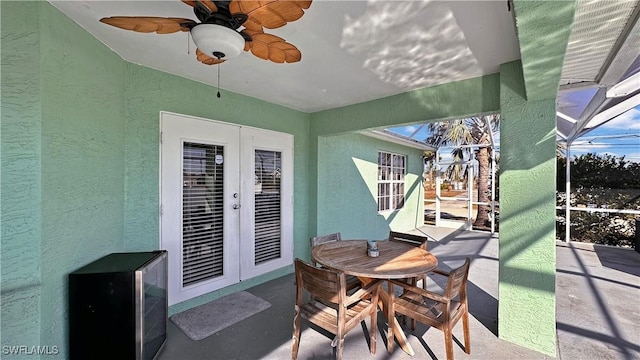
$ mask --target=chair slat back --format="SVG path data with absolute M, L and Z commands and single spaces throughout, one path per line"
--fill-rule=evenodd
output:
M 459 294 L 462 298 L 466 297 L 466 285 L 470 264 L 470 259 L 466 257 L 465 263 L 461 266 L 451 271 L 449 275 L 445 291 L 444 296 L 450 299 L 456 298 Z
M 427 236 L 417 235 L 390 231 L 388 241 L 396 241 L 405 243 L 413 246 L 423 248 L 421 249 L 427 250 L 427 244 L 428 238 Z
M 331 233 L 333 234 L 328 234 L 319 236 L 311 237 L 310 240 L 310 246 L 312 250 L 314 247 L 324 243 L 336 241 L 341 241 L 341 234 L 339 233 Z
M 346 282 L 344 273 L 340 273 L 329 269 L 315 267 L 299 259 L 295 259 L 295 263 L 296 285 L 299 291 L 305 290 L 314 298 L 335 304 L 341 304 L 346 298 Z

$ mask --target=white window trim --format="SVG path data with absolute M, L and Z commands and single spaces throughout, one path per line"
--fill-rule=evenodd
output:
M 378 168 L 376 183 L 377 193 L 376 201 L 378 213 L 391 213 L 403 209 L 406 203 L 406 186 L 407 164 L 408 159 L 407 155 L 384 150 L 378 150 L 378 158 L 377 162 Z M 382 166 L 380 160 L 381 154 L 386 154 L 391 155 L 391 173 L 390 171 L 391 179 L 383 180 L 381 178 L 379 169 Z M 381 184 L 389 184 L 389 209 L 380 209 L 380 191 L 379 186 Z M 394 166 L 393 157 L 403 157 L 404 159 L 402 170 L 402 180 L 394 180 L 392 176 L 398 172 L 394 172 L 394 170 L 399 168 Z M 394 193 L 394 184 L 402 184 L 402 205 L 398 207 L 394 202 L 394 200 L 397 194 Z

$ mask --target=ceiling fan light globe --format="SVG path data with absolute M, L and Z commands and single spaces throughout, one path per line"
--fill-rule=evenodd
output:
M 212 24 L 199 24 L 191 29 L 191 35 L 195 44 L 200 51 L 209 56 L 221 59 L 229 59 L 237 56 L 243 51 L 245 44 L 245 40 L 237 31 L 220 25 Z

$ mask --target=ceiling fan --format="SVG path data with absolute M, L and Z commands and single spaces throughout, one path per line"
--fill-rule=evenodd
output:
M 281 38 L 264 32 L 264 28 L 271 29 L 278 28 L 296 20 L 304 15 L 304 10 L 310 7 L 312 0 L 293 1 L 289 0 L 248 1 L 240 0 L 220 1 L 216 0 L 180 0 L 193 8 L 194 12 L 200 23 L 187 18 L 132 16 L 103 17 L 100 22 L 122 29 L 146 33 L 168 34 L 182 31 L 190 33 L 197 47 L 196 54 L 197 60 L 208 65 L 219 64 L 240 54 L 242 50 L 251 52 L 254 56 L 277 63 L 293 63 L 301 60 L 301 52 L 293 45 Z M 245 28 L 238 32 L 239 27 Z

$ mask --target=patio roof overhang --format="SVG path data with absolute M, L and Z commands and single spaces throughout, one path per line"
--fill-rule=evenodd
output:
M 580 1 L 581 5 L 576 8 L 575 20 L 568 44 L 560 81 L 560 89 L 557 99 L 557 130 L 558 140 L 570 144 L 579 137 L 640 104 L 640 64 L 640 21 L 640 8 L 637 1 L 610 2 L 606 1 Z M 626 80 L 632 84 L 632 90 L 622 97 L 607 97 L 607 91 Z
M 593 1 L 579 0 L 575 9 L 574 23 L 569 36 L 568 43 L 562 65 L 562 72 L 559 84 L 536 84 L 536 78 L 549 78 L 536 75 L 536 71 L 545 71 L 527 63 L 527 52 L 537 47 L 530 44 L 546 40 L 520 39 L 521 43 L 525 41 L 530 45 L 521 49 L 522 59 L 528 98 L 533 100 L 544 97 L 546 93 L 558 90 L 556 99 L 557 107 L 557 141 L 569 143 L 631 109 L 640 106 L 640 29 L 640 1 Z M 432 149 L 417 131 L 407 137 L 389 128 L 382 130 L 378 129 L 362 132 L 368 135 L 418 148 Z M 622 96 L 614 97 L 609 90 L 626 81 L 627 93 Z M 517 17 L 521 27 L 528 20 Z M 515 3 L 515 12 L 523 6 L 528 6 Z M 521 11 L 534 17 L 535 12 Z M 558 61 L 558 59 L 548 59 L 547 61 Z

